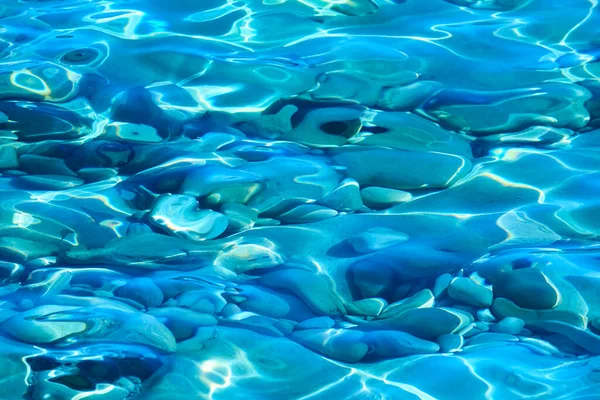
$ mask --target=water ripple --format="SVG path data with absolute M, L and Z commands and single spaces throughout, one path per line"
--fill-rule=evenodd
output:
M 1 399 L 382 399 L 597 399 L 600 382 L 600 276 L 597 271 L 600 257 L 600 93 L 597 0 L 485 0 L 218 0 L 165 2 L 157 0 L 0 0 L 0 336 L 2 359 Z

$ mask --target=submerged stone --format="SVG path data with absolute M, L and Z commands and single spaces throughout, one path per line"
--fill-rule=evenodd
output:
M 349 108 L 327 107 L 311 110 L 294 129 L 282 135 L 282 138 L 293 141 L 313 147 L 322 148 L 336 147 L 344 145 L 350 137 L 354 136 L 359 130 L 361 126 L 360 119 L 362 112 L 359 110 Z
M 305 204 L 295 207 L 295 208 L 280 215 L 278 219 L 287 223 L 307 223 L 319 221 L 335 217 L 339 213 L 332 209 L 317 205 Z
M 0 147 L 0 169 L 19 169 L 19 164 L 18 157 L 15 148 L 9 145 L 4 146 Z
M 434 123 L 412 113 L 390 112 L 381 112 L 376 114 L 372 121 L 377 127 L 377 132 L 361 135 L 351 139 L 352 143 L 364 146 L 377 146 L 395 148 L 401 150 L 446 153 L 472 157 L 471 147 L 468 140 L 464 137 L 442 128 Z M 419 82 L 422 87 L 423 82 Z
M 149 219 L 152 224 L 175 236 L 195 241 L 200 241 L 217 237 L 226 230 L 228 223 L 227 218 L 222 214 L 209 210 L 199 210 L 197 201 L 193 197 L 182 195 L 165 195 L 158 198 L 149 214 Z
M 19 157 L 19 161 L 20 169 L 32 175 L 37 174 L 67 176 L 77 176 L 74 172 L 67 167 L 63 159 L 27 154 L 25 154 Z
M 460 254 L 441 250 L 437 250 L 422 244 L 418 244 L 413 241 L 408 241 L 403 243 L 397 244 L 377 251 L 372 253 L 367 257 L 356 263 L 353 267 L 355 270 L 360 264 L 362 268 L 374 270 L 379 269 L 391 269 L 400 277 L 404 279 L 431 278 L 442 274 L 456 271 L 460 269 L 463 264 Z
M 393 189 L 408 190 L 428 188 L 442 188 L 450 186 L 469 172 L 472 167 L 470 160 L 459 156 L 436 153 L 420 153 L 381 148 L 361 148 L 347 147 L 334 153 L 332 157 L 334 161 L 346 168 L 347 175 L 355 180 L 362 186 L 379 186 Z M 423 164 L 428 165 L 427 169 L 420 168 Z M 391 164 L 396 167 L 391 169 Z
M 358 300 L 350 304 L 346 304 L 345 306 L 349 314 L 369 316 L 373 317 L 378 316 L 387 305 L 387 303 L 384 299 L 374 298 L 368 298 L 366 299 Z
M 392 331 L 383 331 L 366 332 L 362 339 L 369 347 L 369 351 L 368 356 L 376 359 L 402 357 L 417 354 L 428 354 L 437 352 L 440 348 L 439 344 L 425 340 L 420 339 L 414 336 L 404 332 Z
M 492 329 L 496 332 L 509 334 L 514 335 L 518 335 L 523 329 L 525 324 L 524 321 L 519 318 L 513 317 L 504 318 L 494 325 L 493 325 Z
M 348 243 L 356 252 L 363 253 L 370 253 L 376 251 L 407 241 L 410 237 L 404 233 L 385 228 L 371 228 L 358 236 L 348 239 Z
M 258 218 L 258 213 L 253 209 L 242 204 L 232 203 L 227 203 L 221 206 L 220 212 L 228 218 L 228 229 L 235 231 L 240 231 L 252 228 Z
M 498 279 L 494 281 L 493 287 L 494 297 L 503 297 L 512 300 L 519 306 L 527 309 L 542 310 L 548 310 L 557 306 L 560 299 L 560 295 L 555 285 L 541 271 L 531 268 L 525 268 L 511 271 L 501 275 Z
M 453 279 L 451 275 L 447 273 L 443 274 L 436 278 L 432 291 L 435 297 L 439 297 L 440 296 L 447 291 L 448 288 Z
M 596 42 L 598 11 L 595 1 L 461 0 L 142 1 L 21 0 L 0 3 L 0 398 L 105 400 L 282 399 L 593 399 L 600 393 L 600 280 L 598 270 L 600 255 L 600 48 Z
M 316 329 L 320 328 L 323 329 L 327 329 L 331 328 L 335 325 L 335 321 L 329 317 L 318 317 L 305 320 L 295 325 L 295 330 L 310 329 Z
M 405 191 L 381 187 L 371 186 L 362 189 L 360 192 L 362 200 L 366 206 L 374 208 L 388 208 L 394 205 L 403 203 L 411 200 L 413 196 L 409 193 Z
M 388 88 L 384 89 L 381 94 L 378 103 L 382 108 L 397 111 L 411 110 L 418 107 L 435 93 L 441 90 L 444 86 L 440 82 L 423 80 L 404 86 Z
M 143 143 L 154 143 L 161 142 L 163 139 L 157 132 L 155 128 L 147 125 L 139 124 L 115 122 L 116 123 L 109 124 L 106 128 L 104 134 L 108 140 L 119 140 L 128 142 Z
M 363 206 L 358 183 L 351 179 L 346 179 L 340 183 L 340 186 L 319 201 L 323 205 L 339 211 L 357 211 Z
M 497 91 L 483 91 L 447 89 L 437 93 L 423 105 L 423 109 L 444 127 L 455 130 L 469 131 L 477 135 L 482 135 L 516 131 L 537 125 L 545 125 L 575 129 L 583 128 L 589 119 L 589 115 L 584 106 L 585 102 L 591 97 L 591 93 L 583 87 L 560 83 L 545 83 L 535 87 Z M 514 108 L 518 104 L 519 114 L 514 114 Z M 543 99 L 539 97 L 540 92 L 544 95 Z
M 246 240 L 239 243 L 234 243 L 220 251 L 214 262 L 217 265 L 226 268 L 239 274 L 258 269 L 265 269 L 281 265 L 285 261 L 285 257 L 279 253 L 275 244 L 264 238 L 256 238 L 258 239 Z
M 32 309 L 8 319 L 2 323 L 3 330 L 18 339 L 29 343 L 40 344 L 50 343 L 67 337 L 76 334 L 84 332 L 88 327 L 86 323 L 82 321 L 56 320 L 45 318 L 46 316 L 50 316 L 54 313 L 66 313 L 77 309 L 77 307 L 50 305 L 47 305 Z
M 485 343 L 502 342 L 508 341 L 509 342 L 516 342 L 520 340 L 514 335 L 503 333 L 498 333 L 484 332 L 476 335 L 468 339 L 468 344 L 471 345 L 481 344 Z
M 17 178 L 18 181 L 23 184 L 23 186 L 37 190 L 64 190 L 77 187 L 85 183 L 81 179 L 69 176 L 55 175 L 25 175 Z
M 326 356 L 343 362 L 354 363 L 358 362 L 367 354 L 369 347 L 366 343 L 362 341 L 363 333 L 357 331 L 338 329 L 309 329 L 305 330 L 298 330 L 293 332 L 290 337 L 294 340 Z
M 6 260 L 20 263 L 41 257 L 54 255 L 59 250 L 55 245 L 48 243 L 40 243 L 36 241 L 14 237 L 0 237 L 0 256 Z
M 493 297 L 492 291 L 478 284 L 469 278 L 458 277 L 452 280 L 448 288 L 448 295 L 453 298 L 462 302 L 473 305 L 477 307 L 488 307 L 492 305 Z
M 115 292 L 116 295 L 134 300 L 146 307 L 156 307 L 163 303 L 163 293 L 154 283 L 151 279 L 145 278 L 137 278 L 129 281 L 124 285 L 118 288 Z
M 408 310 L 396 317 L 388 319 L 374 321 L 364 325 L 361 329 L 373 330 L 386 329 L 390 329 L 403 331 L 422 339 L 428 340 L 432 340 L 444 334 L 455 333 L 462 329 L 473 321 L 473 316 L 454 309 L 437 307 L 435 308 L 412 308 Z
M 77 175 L 85 181 L 88 182 L 93 182 L 100 181 L 112 178 L 118 175 L 118 170 L 111 168 L 83 168 L 77 171 Z
M 501 318 L 510 317 L 515 317 L 523 320 L 527 324 L 530 322 L 540 320 L 554 320 L 563 322 L 580 327 L 586 327 L 588 320 L 585 316 L 570 311 L 558 310 L 554 309 L 550 310 L 536 310 L 521 308 L 513 302 L 504 298 L 496 298 L 492 306 L 492 311 Z
M 447 353 L 451 353 L 460 350 L 464 343 L 464 339 L 461 335 L 455 334 L 446 334 L 439 336 L 436 340 L 439 345 L 441 352 Z
M 322 315 L 335 315 L 340 313 L 344 308 L 342 301 L 331 288 L 330 283 L 325 279 L 318 275 L 308 271 L 292 269 L 288 269 L 263 275 L 258 281 L 269 287 L 286 289 L 294 293 L 303 301 L 315 312 Z
M 424 289 L 410 297 L 390 304 L 382 311 L 378 318 L 385 319 L 399 316 L 405 312 L 412 309 L 433 307 L 434 303 L 434 297 L 432 292 L 428 289 Z
M 353 285 L 357 288 L 358 292 L 362 298 L 379 297 L 383 295 L 391 289 L 397 276 L 396 272 L 390 267 L 384 265 L 382 266 L 378 266 L 368 262 L 359 262 L 352 265 L 349 270 Z

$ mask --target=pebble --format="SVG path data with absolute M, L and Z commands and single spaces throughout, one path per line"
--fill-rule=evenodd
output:
M 209 195 L 229 186 L 231 192 L 218 201 L 222 204 L 230 202 L 237 203 L 246 203 L 249 199 L 249 195 L 259 187 L 257 185 L 260 180 L 260 176 L 246 171 L 220 166 L 211 167 L 202 167 L 199 171 L 190 173 L 184 180 L 180 189 L 181 194 L 193 197 L 200 197 Z M 231 201 L 235 199 L 240 199 L 243 201 Z
M 492 291 L 478 284 L 469 278 L 459 277 L 452 280 L 448 289 L 448 295 L 456 300 L 478 307 L 488 307 L 492 305 L 493 299 Z
M 446 334 L 439 336 L 436 340 L 440 347 L 440 351 L 444 353 L 448 353 L 455 352 L 461 349 L 464 343 L 464 339 L 461 335 L 455 334 Z
M 89 326 L 83 321 L 66 321 L 47 319 L 43 319 L 46 315 L 63 313 L 65 317 L 72 311 L 77 310 L 78 307 L 63 306 L 55 305 L 45 305 L 39 307 L 27 310 L 6 320 L 2 324 L 2 330 L 17 339 L 28 343 L 39 344 L 51 343 L 67 337 L 73 335 L 84 332 Z
M 516 317 L 521 319 L 528 323 L 531 321 L 542 320 L 555 320 L 565 322 L 575 326 L 584 327 L 587 325 L 587 317 L 573 312 L 560 310 L 533 310 L 521 308 L 511 301 L 504 298 L 496 298 L 492 306 L 492 311 L 500 317 Z
M 177 297 L 177 306 L 190 308 L 192 310 L 200 313 L 209 314 L 219 314 L 227 304 L 226 300 L 222 296 L 219 292 L 214 292 L 203 290 L 190 290 L 182 293 Z
M 362 200 L 366 206 L 376 209 L 381 209 L 388 208 L 392 206 L 410 201 L 414 197 L 408 192 L 400 190 L 374 186 L 370 186 L 360 190 L 360 193 Z
M 432 340 L 444 334 L 454 333 L 459 331 L 473 321 L 473 317 L 457 310 L 439 307 L 440 308 L 413 308 L 408 310 L 396 317 L 383 320 L 379 319 L 368 323 L 363 329 L 375 330 L 384 329 L 400 330 L 425 340 Z
M 516 342 L 520 339 L 513 335 L 502 333 L 498 333 L 484 332 L 471 337 L 468 341 L 468 345 L 473 345 L 494 342 L 505 342 L 503 341 Z
M 362 339 L 369 347 L 369 356 L 378 359 L 409 356 L 415 354 L 429 354 L 437 352 L 440 348 L 439 344 L 429 341 L 420 339 L 414 336 L 404 332 L 392 331 L 382 331 L 366 332 Z
M 165 307 L 161 308 L 154 308 L 148 311 L 147 315 L 151 315 L 160 321 L 170 330 L 177 341 L 188 339 L 193 336 L 197 328 L 201 326 L 208 326 L 217 325 L 217 320 L 214 316 L 207 314 L 202 314 L 188 309 L 175 307 Z
M 251 311 L 263 315 L 274 318 L 287 318 L 297 320 L 303 320 L 311 318 L 314 314 L 305 304 L 295 297 L 290 295 L 270 290 L 261 286 L 245 285 L 239 285 L 240 293 L 247 297 L 247 300 L 242 303 L 241 307 L 245 310 Z
M 19 158 L 20 169 L 30 174 L 36 174 L 43 170 L 43 175 L 48 175 L 69 176 L 74 177 L 78 175 L 71 170 L 71 169 L 67 167 L 63 159 L 43 156 L 32 154 L 22 154 Z
M 377 227 L 375 228 L 371 228 L 355 237 L 348 239 L 348 243 L 357 253 L 371 253 L 398 244 L 402 243 L 408 240 L 409 236 L 404 233 L 390 229 Z
M 83 185 L 84 181 L 81 179 L 69 176 L 55 175 L 25 175 L 17 178 L 17 179 L 23 186 L 37 190 L 64 190 L 74 188 Z
M 363 333 L 357 331 L 341 329 L 309 329 L 305 330 L 296 330 L 289 337 L 309 348 L 335 360 L 350 363 L 357 363 L 367 354 L 369 347 L 366 343 L 362 341 Z
M 313 311 L 321 315 L 335 315 L 345 308 L 341 300 L 332 289 L 328 281 L 322 277 L 312 272 L 295 269 L 287 269 L 266 274 L 262 276 L 258 281 L 265 285 L 274 288 L 280 288 L 288 290 L 292 292 L 308 305 Z
M 600 336 L 595 334 L 588 330 L 559 321 L 536 321 L 528 323 L 532 330 L 537 329 L 559 334 L 566 338 L 587 351 L 593 354 L 600 354 Z
M 494 297 L 503 297 L 511 300 L 518 306 L 526 309 L 539 310 L 549 310 L 557 306 L 559 302 L 560 295 L 555 286 L 546 275 L 537 269 L 531 268 L 524 268 L 505 273 L 495 280 L 493 286 Z
M 227 303 L 223 308 L 219 314 L 225 318 L 229 318 L 234 315 L 241 313 L 243 310 L 238 306 L 234 304 L 230 303 Z
M 326 329 L 333 328 L 335 322 L 332 318 L 328 317 L 316 317 L 314 318 L 308 319 L 298 323 L 295 327 L 295 330 L 312 329 Z
M 378 298 L 367 298 L 350 303 L 345 305 L 348 313 L 361 316 L 369 316 L 373 317 L 378 316 L 387 305 L 388 303 L 384 299 Z
M 360 294 L 363 298 L 380 297 L 392 288 L 397 275 L 395 271 L 390 267 L 385 265 L 377 266 L 367 261 L 360 261 L 350 266 L 350 274 L 352 282 Z
M 258 218 L 258 214 L 257 211 L 243 204 L 231 203 L 221 205 L 220 212 L 228 218 L 228 229 L 235 232 L 246 230 L 253 227 Z
M 409 310 L 418 308 L 421 309 L 431 307 L 434 305 L 434 296 L 430 289 L 424 289 L 410 297 L 390 304 L 384 308 L 380 315 L 379 314 L 378 319 L 384 319 L 396 317 Z
M 499 333 L 504 333 L 514 335 L 520 334 L 523 329 L 525 324 L 523 320 L 515 317 L 508 317 L 504 318 L 494 325 L 492 326 L 492 330 Z
M 127 228 L 126 235 L 130 236 L 135 235 L 140 235 L 150 233 L 152 232 L 151 228 L 147 225 L 142 223 L 131 223 Z
M 21 263 L 46 256 L 54 255 L 58 251 L 57 247 L 49 243 L 36 241 L 14 237 L 0 237 L 0 255 L 4 260 L 19 263 Z
M 284 335 L 277 327 L 277 320 L 275 319 L 252 313 L 246 312 L 242 312 L 231 316 L 226 319 L 222 319 L 219 321 L 220 325 L 227 326 L 231 326 L 250 330 L 265 335 L 277 337 L 281 337 Z
M 6 170 L 15 169 L 19 169 L 19 162 L 15 148 L 9 145 L 5 145 L 0 148 L 0 169 Z
M 486 308 L 487 309 L 482 309 L 477 311 L 476 315 L 478 320 L 485 322 L 492 322 L 496 320 L 496 319 L 492 313 L 491 313 L 490 309 Z
M 433 94 L 443 88 L 443 86 L 440 82 L 422 80 L 406 86 L 396 87 L 390 88 L 383 91 L 377 105 L 385 109 L 396 110 L 409 110 L 417 107 Z
M 228 269 L 238 274 L 246 273 L 255 269 L 263 269 L 272 268 L 283 264 L 285 260 L 273 243 L 263 238 L 258 238 L 231 245 L 221 251 L 215 259 L 215 265 Z
M 108 140 L 119 140 L 127 142 L 142 143 L 157 143 L 162 141 L 163 139 L 157 132 L 155 128 L 147 125 L 130 123 L 114 122 L 106 126 L 104 134 Z
M 319 200 L 319 203 L 334 210 L 349 212 L 360 210 L 363 206 L 363 204 L 358 183 L 352 179 L 344 179 L 336 189 L 331 192 L 326 196 Z
M 118 175 L 118 170 L 114 168 L 96 168 L 91 167 L 87 168 L 82 168 L 77 171 L 77 175 L 86 182 L 94 182 L 106 180 L 114 177 Z
M 469 337 L 477 335 L 481 333 L 489 331 L 489 328 L 487 324 L 480 322 L 474 322 L 464 327 L 464 328 L 457 332 L 460 335 L 466 338 Z
M 436 277 L 444 273 L 448 273 L 458 271 L 461 267 L 464 261 L 459 254 L 442 250 L 438 250 L 424 244 L 419 244 L 409 240 L 409 241 L 392 246 L 386 248 L 370 254 L 367 258 L 362 259 L 359 263 L 366 263 L 373 269 L 388 267 L 393 269 L 401 279 L 408 281 L 421 278 L 431 278 Z
M 311 147 L 322 148 L 330 148 L 344 145 L 350 137 L 354 136 L 360 130 L 361 124 L 360 122 L 361 112 L 355 109 L 340 107 L 327 107 L 323 108 L 317 108 L 310 111 L 293 130 L 286 132 L 282 136 L 285 140 L 294 141 Z
M 118 296 L 128 298 L 137 302 L 146 307 L 155 307 L 161 305 L 164 299 L 160 288 L 156 286 L 152 280 L 148 278 L 136 278 L 130 280 L 122 286 L 118 288 L 114 293 Z
M 332 159 L 345 168 L 349 178 L 353 178 L 362 186 L 376 186 L 393 189 L 406 190 L 420 189 L 424 187 L 431 188 L 442 188 L 450 186 L 459 179 L 466 175 L 472 168 L 472 164 L 468 159 L 457 156 L 438 153 L 412 152 L 391 149 L 345 148 L 332 154 Z M 425 170 L 421 165 L 429 165 Z M 393 164 L 396 168 L 388 168 Z
M 297 322 L 288 320 L 280 319 L 274 325 L 275 328 L 279 330 L 282 334 L 286 336 L 292 333 Z
M 450 284 L 452 280 L 452 275 L 445 273 L 436 278 L 432 291 L 432 292 L 436 298 L 441 296 L 444 292 L 445 293 Z
M 484 91 L 453 89 L 445 89 L 436 93 L 423 104 L 423 110 L 443 127 L 455 130 L 468 130 L 474 134 L 486 135 L 521 130 L 528 127 L 540 125 L 540 121 L 545 121 L 544 125 L 551 125 L 555 127 L 574 129 L 579 129 L 585 126 L 589 121 L 589 115 L 584 104 L 592 97 L 590 92 L 584 86 L 553 82 L 549 82 L 532 87 L 498 91 Z M 541 109 L 539 104 L 532 99 L 542 93 L 552 104 Z M 513 116 L 514 108 L 518 106 L 522 117 L 517 120 Z M 494 109 L 494 119 L 490 120 L 488 111 Z M 477 98 L 477 103 L 473 103 L 472 98 Z M 560 101 L 566 98 L 570 101 Z
M 337 211 L 330 208 L 312 204 L 304 204 L 293 208 L 293 209 L 282 214 L 278 218 L 279 220 L 286 223 L 295 224 L 307 223 L 319 221 L 335 217 L 338 213 Z
M 289 104 L 283 107 L 275 114 L 262 115 L 258 118 L 253 119 L 245 122 L 240 125 L 240 128 L 245 132 L 269 139 L 275 139 L 292 130 L 291 117 L 299 110 L 296 106 Z
M 114 383 L 117 385 L 125 389 L 130 392 L 130 393 L 135 391 L 136 387 L 134 383 L 130 380 L 125 377 L 121 377 Z
M 220 213 L 209 210 L 202 210 L 198 209 L 198 204 L 195 198 L 183 195 L 163 195 L 158 198 L 152 208 L 149 214 L 149 221 L 155 226 L 175 236 L 194 241 L 201 241 L 218 237 L 226 230 L 228 223 L 227 217 Z
M 22 265 L 17 263 L 2 261 L 0 261 L 0 282 L 5 283 L 18 279 L 22 273 L 23 273 L 24 269 Z
M 529 345 L 534 346 L 552 355 L 557 356 L 562 356 L 561 352 L 557 348 L 546 341 L 535 338 L 523 337 L 519 337 L 520 342 L 525 343 Z

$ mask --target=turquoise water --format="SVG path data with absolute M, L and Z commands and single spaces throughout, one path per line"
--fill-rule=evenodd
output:
M 23 399 L 58 400 L 311 399 L 395 400 L 600 399 L 600 119 L 600 13 L 594 0 L 0 0 L 0 400 Z

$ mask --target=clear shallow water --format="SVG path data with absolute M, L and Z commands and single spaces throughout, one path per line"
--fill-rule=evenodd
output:
M 370 0 L 158 1 L 4 0 L 0 2 L 0 300 L 0 399 L 598 399 L 600 376 L 600 174 L 600 99 L 598 35 L 600 24 L 596 1 L 488 0 Z

